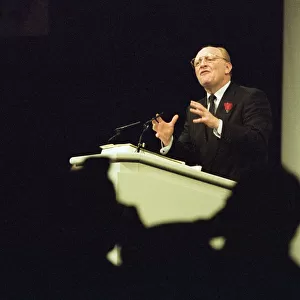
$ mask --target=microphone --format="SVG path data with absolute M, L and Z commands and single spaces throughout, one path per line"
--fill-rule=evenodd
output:
M 136 122 L 126 125 L 116 128 L 115 131 L 119 131 L 132 127 L 141 123 L 139 120 L 138 122 Z
M 162 116 L 163 114 L 163 112 L 162 112 L 158 114 L 154 117 L 144 123 L 144 126 L 149 124 L 154 120 L 158 121 L 157 120 L 157 118 Z
M 109 138 L 108 142 L 110 142 L 119 136 L 123 130 L 133 127 L 141 123 L 141 121 L 137 121 L 139 122 L 130 123 L 130 124 L 115 128 L 115 134 L 110 138 Z M 141 140 L 144 133 L 149 127 L 149 126 L 153 120 L 155 120 L 159 117 L 163 115 L 163 112 L 161 112 L 154 117 L 147 121 L 143 124 L 143 130 L 140 136 L 138 144 L 138 153 L 142 145 Z

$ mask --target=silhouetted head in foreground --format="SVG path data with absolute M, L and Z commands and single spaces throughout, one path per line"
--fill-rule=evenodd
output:
M 248 248 L 252 250 L 257 246 L 261 251 L 265 250 L 280 251 L 286 251 L 289 242 L 292 238 L 300 222 L 300 188 L 298 179 L 282 167 L 272 167 L 261 170 L 255 170 L 242 177 L 234 189 L 232 195 L 228 200 L 226 207 L 219 213 L 217 217 L 222 227 L 227 240 L 226 245 L 244 249 Z
M 74 232 L 84 239 L 91 238 L 99 241 L 105 251 L 114 245 L 116 236 L 116 230 L 122 209 L 116 200 L 116 195 L 114 187 L 107 174 L 109 167 L 109 160 L 105 158 L 88 158 L 80 169 L 71 171 L 68 182 L 68 189 L 67 191 L 69 215 L 70 226 L 74 229 Z

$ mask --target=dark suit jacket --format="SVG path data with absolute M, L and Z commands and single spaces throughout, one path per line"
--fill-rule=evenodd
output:
M 185 125 L 182 133 L 171 148 L 170 155 L 182 160 L 191 165 L 197 164 L 201 165 L 203 171 L 234 180 L 238 180 L 242 172 L 247 171 L 267 163 L 268 155 L 268 141 L 272 127 L 272 118 L 270 105 L 265 93 L 255 88 L 250 88 L 231 83 L 225 92 L 220 102 L 216 112 L 216 117 L 223 120 L 223 126 L 221 138 L 216 137 L 210 128 L 203 124 L 194 124 L 192 120 L 199 117 L 190 112 L 190 107 L 187 108 Z M 223 104 L 227 102 L 232 103 L 232 107 L 227 113 Z M 198 101 L 207 108 L 207 100 L 206 97 Z

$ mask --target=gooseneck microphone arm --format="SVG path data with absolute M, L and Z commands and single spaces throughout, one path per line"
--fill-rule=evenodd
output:
M 143 134 L 146 132 L 153 120 L 157 120 L 157 118 L 164 114 L 161 112 L 154 117 L 150 119 L 143 124 L 143 129 L 138 142 L 137 152 L 139 152 L 143 144 L 142 141 Z M 123 130 L 133 127 L 141 123 L 141 121 L 137 121 L 139 122 L 135 122 L 127 125 L 125 125 L 114 129 L 115 133 L 108 141 L 109 142 L 113 141 L 114 139 L 120 135 Z
M 136 122 L 126 125 L 116 128 L 115 127 L 115 131 L 114 129 L 115 133 L 108 141 L 109 142 L 115 139 L 116 137 L 120 135 L 123 130 L 133 127 L 141 123 L 139 120 L 138 122 Z

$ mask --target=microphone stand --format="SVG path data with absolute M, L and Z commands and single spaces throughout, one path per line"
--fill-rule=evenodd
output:
M 157 120 L 155 119 L 159 117 L 163 114 L 163 112 L 159 114 L 158 114 L 154 117 L 147 121 L 143 124 L 143 129 L 141 134 L 139 138 L 137 150 L 138 154 L 139 153 L 141 148 L 144 148 L 144 143 L 142 143 L 142 138 L 145 132 L 146 132 L 153 120 Z
M 150 120 L 143 124 L 143 129 L 141 134 L 139 138 L 137 150 L 138 154 L 139 153 L 141 148 L 143 147 L 144 149 L 144 143 L 142 143 L 142 138 L 145 132 L 146 132 L 150 125 L 150 122 L 153 120 Z

